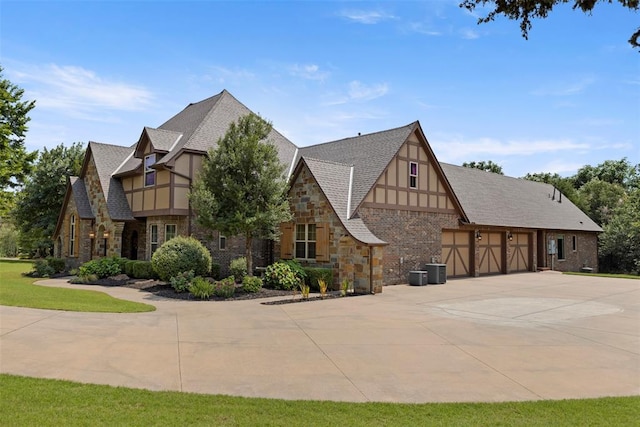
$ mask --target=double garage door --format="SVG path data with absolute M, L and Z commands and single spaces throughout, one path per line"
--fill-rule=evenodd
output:
M 480 275 L 498 274 L 506 271 L 505 262 L 508 262 L 508 272 L 530 271 L 530 233 L 513 233 L 509 245 L 511 249 L 508 261 L 506 250 L 506 238 L 503 232 L 483 232 L 481 240 L 476 241 L 471 231 L 445 231 L 442 235 L 442 245 L 443 261 L 447 266 L 447 277 L 463 277 L 471 275 L 474 263 L 474 243 L 478 248 L 479 259 L 478 270 Z

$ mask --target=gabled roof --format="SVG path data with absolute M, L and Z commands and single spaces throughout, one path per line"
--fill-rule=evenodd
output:
M 245 115 L 252 112 L 224 89 L 222 92 L 214 96 L 188 106 L 182 111 L 160 126 L 157 130 L 170 131 L 176 134 L 183 134 L 179 142 L 162 158 L 155 164 L 170 166 L 180 152 L 185 151 L 199 152 L 204 153 L 216 146 L 217 141 L 224 136 L 230 124 Z M 294 159 L 297 148 L 294 144 L 273 128 L 266 140 L 276 146 L 281 163 L 289 167 Z
M 125 147 L 94 142 L 89 142 L 89 145 L 81 173 L 82 178 L 86 175 L 89 159 L 93 158 L 97 171 L 100 184 L 106 200 L 107 208 L 109 215 L 112 220 L 125 221 L 134 219 L 124 193 L 123 187 L 121 182 L 112 176 L 121 165 L 123 161 L 129 157 L 134 147 Z
M 75 176 L 70 176 L 67 182 L 67 188 L 66 186 L 65 196 L 53 235 L 53 239 L 59 234 L 64 218 L 63 212 L 68 204 L 70 198 L 73 198 L 76 206 L 79 218 L 84 219 L 95 219 L 95 216 L 91 208 L 86 189 L 83 179 Z
M 353 165 L 332 162 L 304 157 L 298 165 L 296 175 L 304 163 L 306 164 L 309 170 L 345 228 L 355 239 L 363 243 L 373 245 L 383 245 L 387 243 L 379 239 L 372 233 L 360 218 L 355 218 L 349 219 L 348 213 L 350 200 L 350 188 L 352 181 Z
M 350 218 L 407 139 L 420 125 L 417 121 L 404 126 L 384 131 L 348 138 L 307 147 L 301 148 L 300 153 L 303 158 L 315 159 L 350 165 L 354 166 L 353 181 L 349 216 Z
M 476 169 L 441 163 L 442 168 L 461 204 L 470 223 L 480 225 L 565 230 L 601 232 L 603 230 L 568 199 L 551 185 L 501 175 Z

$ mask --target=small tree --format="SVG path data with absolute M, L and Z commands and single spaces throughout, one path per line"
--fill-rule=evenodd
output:
M 291 216 L 289 205 L 286 195 L 287 185 L 284 173 L 285 167 L 279 162 L 277 148 L 266 140 L 272 128 L 271 124 L 251 112 L 230 125 L 224 137 L 217 141 L 217 147 L 210 150 L 203 162 L 202 169 L 194 181 L 190 197 L 191 203 L 197 215 L 197 223 L 210 231 L 217 230 L 228 236 L 243 236 L 245 240 L 245 252 L 248 274 L 252 276 L 252 244 L 254 238 L 277 238 L 279 224 L 290 220 Z
M 470 162 L 466 162 L 461 165 L 464 167 L 471 168 L 475 168 L 481 170 L 498 174 L 504 175 L 502 167 L 498 164 L 497 164 L 490 160 L 486 161 L 482 161 L 476 162 L 474 161 Z

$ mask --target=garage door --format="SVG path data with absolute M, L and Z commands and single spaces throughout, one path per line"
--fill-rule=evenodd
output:
M 447 277 L 461 277 L 470 275 L 471 233 L 458 231 L 444 231 L 442 235 L 442 257 L 443 263 L 447 265 Z
M 511 249 L 511 255 L 509 265 L 509 271 L 513 272 L 524 271 L 530 271 L 530 233 L 512 233 L 513 238 L 510 243 Z
M 479 264 L 479 271 L 480 275 L 494 274 L 503 273 L 503 268 L 502 258 L 503 249 L 502 238 L 503 234 L 499 232 L 495 233 L 489 232 L 482 232 L 482 239 L 478 243 L 480 259 Z

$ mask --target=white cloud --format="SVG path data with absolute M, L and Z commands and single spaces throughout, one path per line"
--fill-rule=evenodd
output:
M 438 36 L 443 35 L 441 31 L 435 29 L 431 26 L 421 22 L 410 22 L 406 28 L 410 31 L 413 32 L 430 36 Z
M 383 11 L 375 10 L 344 10 L 339 12 L 339 16 L 358 23 L 363 24 L 376 24 L 382 21 L 396 19 L 394 15 L 387 13 Z
M 75 66 L 61 66 L 54 64 L 43 66 L 24 67 L 20 70 L 13 72 L 13 78 L 23 86 L 36 101 L 38 108 L 58 110 L 64 113 L 74 115 L 86 115 L 95 111 L 102 110 L 140 111 L 152 103 L 153 95 L 149 90 L 142 86 L 121 82 L 108 80 L 99 76 L 93 71 Z
M 542 96 L 570 96 L 579 94 L 583 92 L 597 80 L 593 77 L 585 77 L 568 82 L 561 83 L 557 83 L 546 85 L 537 89 L 532 92 L 533 95 Z
M 470 40 L 479 38 L 480 36 L 478 32 L 474 30 L 468 28 L 464 28 L 459 30 L 459 32 L 462 38 Z
M 290 67 L 290 74 L 294 76 L 299 77 L 310 80 L 324 81 L 330 74 L 329 72 L 320 70 L 319 66 L 315 64 L 295 64 Z
M 387 83 L 381 83 L 369 85 L 364 84 L 357 80 L 349 82 L 347 93 L 339 95 L 331 94 L 327 96 L 332 99 L 322 105 L 328 106 L 344 104 L 354 101 L 369 101 L 383 96 L 387 94 L 389 90 Z

